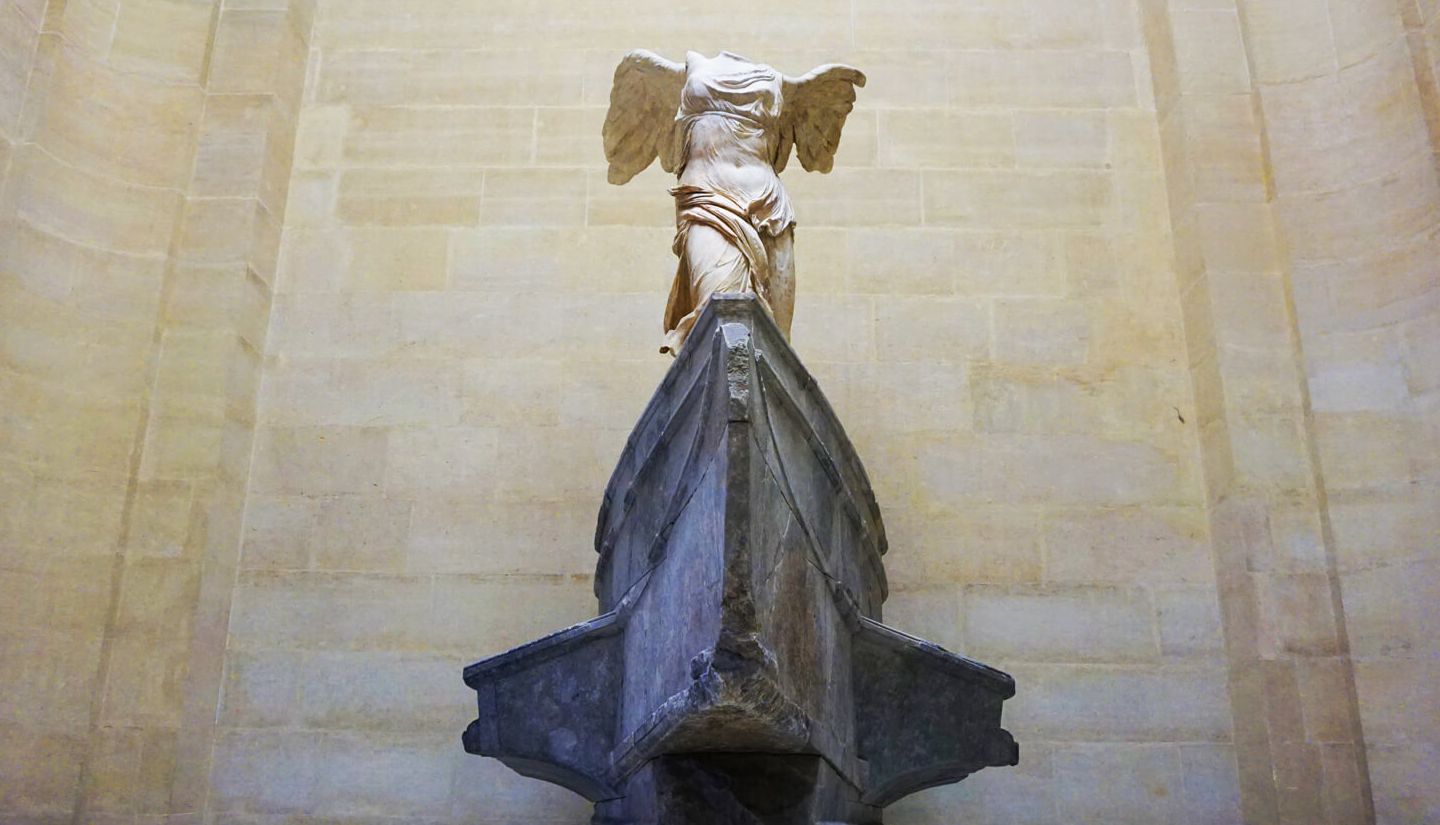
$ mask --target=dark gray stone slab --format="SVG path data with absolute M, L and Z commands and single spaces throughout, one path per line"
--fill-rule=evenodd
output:
M 1019 751 L 1001 724 L 1001 704 L 1015 692 L 1010 676 L 880 624 L 887 589 L 882 559 L 887 548 L 881 515 L 862 465 L 828 403 L 764 310 L 749 296 L 716 295 L 636 425 L 605 493 L 596 531 L 598 618 L 466 668 L 464 681 L 478 692 L 479 714 L 463 738 L 468 752 L 498 757 L 517 771 L 567 787 L 596 802 L 595 822 L 607 825 L 879 823 L 881 807 L 921 788 L 957 781 L 983 767 L 1015 764 Z

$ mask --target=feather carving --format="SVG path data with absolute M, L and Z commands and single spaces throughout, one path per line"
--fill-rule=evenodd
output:
M 686 64 L 671 61 L 647 50 L 634 50 L 625 55 L 615 70 L 609 109 L 603 128 L 603 142 L 609 167 L 607 177 L 611 184 L 623 184 L 645 169 L 658 156 L 665 171 L 672 172 L 678 167 L 674 143 L 675 119 L 686 74 Z
M 787 165 L 792 145 L 806 171 L 830 172 L 832 168 L 843 126 L 856 98 L 855 88 L 864 86 L 867 78 L 859 69 L 839 64 L 827 64 L 813 70 L 798 78 L 784 77 L 782 90 L 783 103 L 775 164 L 776 171 L 781 171 Z

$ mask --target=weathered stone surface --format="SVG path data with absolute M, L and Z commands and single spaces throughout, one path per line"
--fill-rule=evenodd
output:
M 830 406 L 762 306 L 751 296 L 723 295 L 710 302 L 683 352 L 642 414 L 610 481 L 598 519 L 596 585 L 602 616 L 466 668 L 465 680 L 478 694 L 479 716 L 463 737 L 468 752 L 497 757 L 519 772 L 564 786 L 597 802 L 595 823 L 879 823 L 881 807 L 921 788 L 956 781 L 983 767 L 1016 763 L 1017 747 L 1000 724 L 1002 702 L 1015 693 L 1011 677 L 880 624 L 887 587 L 881 558 L 886 549 L 883 521 L 864 469 Z

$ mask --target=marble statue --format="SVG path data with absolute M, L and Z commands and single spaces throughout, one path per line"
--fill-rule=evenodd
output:
M 793 209 L 778 175 L 786 166 L 793 147 L 806 171 L 830 172 L 842 129 L 865 75 L 849 66 L 830 63 L 795 79 L 726 50 L 713 58 L 689 51 L 684 63 L 673 62 L 646 50 L 627 53 L 616 70 L 603 134 L 610 183 L 623 185 L 658 157 L 663 170 L 677 174 L 677 185 L 670 190 L 676 201 L 677 230 L 673 248 L 680 260 L 665 313 L 662 352 L 677 354 L 710 296 L 720 292 L 755 294 L 787 337 L 794 302 Z

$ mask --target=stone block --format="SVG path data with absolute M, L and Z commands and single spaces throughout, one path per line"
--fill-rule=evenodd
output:
M 0 741 L 5 744 L 0 750 L 0 770 L 7 779 L 0 788 L 0 810 L 11 812 L 22 822 L 55 823 L 69 815 L 68 804 L 78 785 L 86 742 L 83 736 L 29 729 L 10 724 L 0 724 Z
M 223 726 L 241 728 L 259 728 L 292 726 L 299 720 L 302 654 L 288 651 L 261 651 L 249 652 L 231 651 L 227 657 L 223 690 L 218 718 Z
M 831 398 L 832 403 L 850 420 L 865 423 L 854 430 L 889 434 L 931 431 L 962 431 L 972 428 L 971 378 L 965 363 L 933 364 L 913 362 L 866 363 L 847 364 L 836 381 L 823 384 L 827 390 L 838 385 L 837 389 L 866 388 L 859 392 L 851 392 L 841 401 Z
M 1181 821 L 1198 825 L 1221 825 L 1241 821 L 1241 792 L 1235 748 L 1229 745 L 1184 744 L 1179 747 L 1180 767 L 1183 779 L 1183 814 Z
M 280 295 L 275 299 L 266 338 L 269 351 L 274 354 L 285 353 L 290 357 L 306 359 L 373 357 L 383 356 L 400 347 L 400 330 L 390 295 L 379 293 L 309 293 L 302 295 Z
M 1092 334 L 1088 308 L 1082 302 L 1041 299 L 1027 300 L 1005 299 L 995 303 L 995 356 L 998 361 L 1008 363 L 1040 363 L 1064 366 L 1079 366 L 1088 360 Z
M 1251 79 L 1238 13 L 1234 9 L 1214 8 L 1172 9 L 1171 16 L 1177 64 L 1182 89 L 1186 92 L 1237 94 L 1249 92 Z
M 350 114 L 343 144 L 342 158 L 352 164 L 371 166 L 462 166 L 519 164 L 528 162 L 532 156 L 535 112 L 531 108 L 405 107 L 354 106 L 349 109 Z M 328 135 L 331 129 L 327 128 L 316 136 Z
M 1145 591 L 1101 588 L 1075 588 L 1020 591 L 975 585 L 965 589 L 964 622 L 967 653 L 983 658 L 1013 662 L 1120 662 L 1153 660 L 1160 654 L 1156 641 L 1154 606 Z
M 1053 756 L 1057 807 L 1081 821 L 1100 821 L 1138 825 L 1187 821 L 1183 816 L 1184 782 L 1178 748 L 1168 745 L 1069 744 L 1055 746 Z
M 860 362 L 872 360 L 876 351 L 877 325 L 877 311 L 870 297 L 842 295 L 816 296 L 798 305 L 792 333 L 792 344 L 810 360 L 816 362 Z
M 227 9 L 222 12 L 214 34 L 214 45 L 209 60 L 209 87 L 212 92 L 241 93 L 266 93 L 275 90 L 277 68 L 289 50 L 301 47 L 292 34 L 285 12 L 273 9 Z
M 1434 489 L 1423 485 L 1417 485 L 1409 491 L 1396 491 L 1379 498 L 1364 494 L 1332 494 L 1329 501 L 1329 510 L 1338 566 L 1342 572 L 1360 569 L 1387 562 L 1402 562 L 1417 559 L 1435 535 L 1440 535 L 1440 510 L 1433 506 Z M 1351 609 L 1347 604 L 1347 615 Z
M 1064 243 L 1052 233 L 1043 232 L 988 232 L 960 233 L 955 240 L 955 259 L 962 263 L 955 271 L 955 291 L 960 294 L 1015 296 L 1058 296 L 1064 294 L 1070 274 L 1084 274 L 1088 267 L 1100 265 L 1107 270 L 1111 269 L 1107 254 L 1091 245 Z
M 1031 512 L 1023 508 L 966 507 L 956 512 L 931 513 L 890 510 L 886 520 L 891 540 L 902 551 L 888 559 L 892 580 L 898 581 L 897 565 L 914 563 L 919 567 L 918 582 L 939 582 L 1013 584 L 1039 584 L 1042 573 L 1040 529 Z
M 1046 740 L 1084 742 L 1117 741 L 1169 743 L 1180 742 L 1224 743 L 1230 739 L 1232 726 L 1225 671 L 1217 667 L 1195 668 L 1077 664 L 1073 665 L 1016 665 L 1010 668 L 1025 689 L 1018 693 L 1007 718 L 1013 727 L 1033 737 Z
M 436 635 L 430 609 L 431 585 L 430 578 L 363 573 L 284 573 L 259 571 L 243 573 L 234 594 L 230 631 L 232 648 L 244 650 L 420 650 L 433 643 Z
M 1440 815 L 1440 804 L 1437 804 L 1432 793 L 1431 768 L 1440 757 L 1440 746 L 1429 744 L 1371 744 L 1367 749 L 1367 761 L 1370 768 L 1372 788 L 1377 821 L 1386 825 L 1431 820 Z
M 112 653 L 102 691 L 100 719 L 104 726 L 144 726 L 175 727 L 179 725 L 182 710 L 185 671 L 188 665 L 187 646 L 181 641 L 170 638 L 155 639 L 144 634 L 117 635 L 111 646 Z
M 1005 50 L 965 50 L 952 52 L 948 57 L 950 105 L 959 108 L 997 106 L 1016 108 L 1119 108 L 1136 105 L 1137 89 L 1133 64 L 1129 54 L 1122 52 L 1079 50 Z
M 454 762 L 449 753 L 453 746 L 453 736 L 407 733 L 334 733 L 318 737 L 315 770 L 314 792 L 309 803 L 318 814 L 343 817 L 385 815 L 415 817 L 442 815 L 446 810 Z
M 917 109 L 884 110 L 879 119 L 879 162 L 886 167 L 956 168 L 993 168 L 1014 166 L 1016 157 L 1016 128 L 1009 114 Z
M 875 301 L 876 354 L 881 362 L 936 362 L 954 364 L 983 357 L 989 353 L 991 337 L 991 312 L 987 302 L 978 299 L 888 295 Z
M 426 226 L 450 225 L 473 226 L 478 222 L 484 174 L 481 170 L 387 169 L 351 169 L 343 172 L 339 180 L 336 216 L 347 225 Z
M 1113 183 L 1110 176 L 1096 171 L 1059 170 L 1055 171 L 990 171 L 980 172 L 926 171 L 924 187 L 924 221 L 930 225 L 993 229 L 1025 229 L 1082 228 L 1102 225 L 1114 201 Z
M 957 238 L 952 231 L 888 229 L 856 229 L 845 234 L 845 255 L 841 263 L 849 292 L 863 294 L 920 294 L 941 295 L 953 293 L 956 278 Z
M 1429 649 L 1440 627 L 1440 564 L 1432 560 L 1396 564 L 1352 572 L 1342 577 L 1342 588 L 1346 626 L 1352 651 L 1358 657 L 1416 656 Z
M 1120 21 L 1106 11 L 1100 0 L 1083 0 L 1073 3 L 1062 0 L 1027 0 L 1025 5 L 1029 26 L 1028 36 L 1022 41 L 1026 47 L 1040 49 L 1061 49 L 1098 50 L 1106 45 L 1107 36 L 1118 34 L 1108 30 L 1119 25 Z
M 400 495 L 447 490 L 461 492 L 479 499 L 487 498 L 494 486 L 494 480 L 490 475 L 497 455 L 498 431 L 487 428 L 459 427 L 432 427 L 423 429 L 393 429 L 389 435 L 384 487 L 390 493 Z
M 663 359 L 656 358 L 640 361 L 569 361 L 562 365 L 559 405 L 559 422 L 561 426 L 606 430 L 621 430 L 637 418 L 668 365 Z
M 1313 471 L 1306 448 L 1306 434 L 1297 413 L 1276 415 L 1261 415 L 1231 418 L 1228 431 L 1236 480 L 1251 489 L 1308 490 L 1313 483 Z
M 210 32 L 212 8 L 204 2 L 173 2 L 169 3 L 120 3 L 108 59 L 111 64 L 133 73 L 164 78 L 171 81 L 196 83 L 200 82 L 205 56 L 205 48 Z
M 76 50 L 61 50 L 46 92 L 45 105 L 35 126 L 34 141 L 45 148 L 46 153 L 69 165 L 116 181 L 140 186 L 178 188 L 188 182 L 195 127 L 201 116 L 204 96 L 198 86 L 158 81 L 146 76 L 119 72 L 105 64 L 92 61 Z
M 1408 388 L 1412 394 L 1421 395 L 1440 389 L 1440 313 L 1433 313 L 1404 326 L 1401 335 Z
M 455 701 L 457 691 L 436 690 L 437 686 L 453 682 L 453 662 L 447 657 L 400 653 L 368 652 L 319 652 L 306 655 L 303 664 L 290 663 L 295 670 L 292 680 L 299 692 L 284 699 L 295 715 L 295 721 L 307 728 L 350 731 L 385 731 L 404 733 L 451 728 L 468 720 L 468 703 Z M 443 803 L 449 791 L 442 791 L 426 804 Z
M 412 516 L 407 555 L 408 571 L 416 573 L 515 575 L 530 573 L 581 575 L 592 569 L 591 546 L 594 528 L 592 513 L 567 502 L 526 504 L 479 501 L 472 497 L 444 498 L 426 496 L 417 500 Z
M 1337 628 L 1331 581 L 1324 573 L 1290 575 L 1278 574 L 1253 574 L 1260 624 L 1259 642 L 1262 656 L 1270 658 L 1283 654 L 1330 656 L 1338 652 Z
M 480 224 L 491 226 L 580 226 L 586 223 L 587 188 L 590 184 L 586 170 L 516 168 L 487 170 L 480 210 Z
M 314 569 L 342 572 L 400 572 L 406 569 L 406 541 L 409 531 L 413 502 L 408 499 L 369 494 L 365 495 L 329 497 L 320 501 L 308 542 L 311 564 Z
M 6 56 L 0 63 L 0 107 L 0 134 L 9 135 L 14 134 L 14 125 L 20 116 L 35 57 L 35 51 L 39 38 L 39 20 L 29 17 L 16 3 L 6 3 L 0 11 L 0 53 Z
M 1162 590 L 1154 593 L 1161 653 L 1166 657 L 1185 658 L 1218 658 L 1224 651 L 1224 638 L 1217 593 L 1208 589 L 1182 590 Z
M 268 814 L 303 813 L 313 804 L 320 751 L 319 743 L 313 733 L 301 731 L 242 730 L 225 730 L 217 737 L 211 771 L 212 806 L 218 812 Z
M 1047 580 L 1068 583 L 1111 582 L 1119 584 L 1178 584 L 1203 585 L 1213 581 L 1214 573 L 1209 547 L 1205 512 L 1191 508 L 1161 508 L 1150 506 L 1139 509 L 1131 508 L 1053 514 L 1045 523 L 1045 567 Z
M 1333 45 L 1335 33 L 1332 27 L 1328 3 L 1295 2 L 1252 3 L 1246 6 L 1246 26 L 1256 44 L 1253 60 L 1256 79 L 1261 83 L 1276 86 L 1322 75 L 1335 69 Z
M 1356 732 L 1354 728 L 1350 663 L 1343 658 L 1306 658 L 1296 662 L 1296 683 L 1299 694 L 1307 741 L 1318 743 L 1348 743 L 1354 740 Z
M 1088 110 L 1070 111 L 1021 111 L 1015 113 L 1015 140 L 1018 165 L 1022 167 L 1047 168 L 1098 168 L 1105 165 L 1110 156 L 1110 134 L 1106 113 Z
M 471 105 L 538 106 L 551 107 L 580 104 L 582 89 L 581 64 L 575 51 L 550 49 L 541 54 L 531 53 L 531 59 L 517 60 L 513 50 L 488 48 L 476 49 L 473 42 L 463 50 L 403 49 L 390 48 L 336 51 L 322 64 L 315 96 L 319 102 L 358 105 Z
M 387 446 L 387 432 L 378 427 L 293 427 L 263 426 L 257 430 L 252 487 L 258 493 L 276 493 L 316 495 L 372 492 L 382 486 Z
M 894 590 L 885 604 L 885 621 L 895 627 L 904 627 L 915 634 L 953 651 L 964 651 L 968 654 L 981 655 L 970 648 L 976 647 L 972 641 L 967 644 L 966 625 L 970 610 L 968 600 L 958 587 L 940 585 L 911 590 Z
M 1324 469 L 1327 489 L 1346 490 L 1382 485 L 1412 478 L 1414 461 L 1424 449 L 1425 440 L 1412 420 L 1404 415 L 1367 412 L 1363 413 L 1315 413 L 1314 420 L 1320 465 Z
M 361 291 L 397 291 L 440 290 L 446 287 L 448 267 L 448 234 L 442 229 L 425 228 L 421 229 L 371 229 L 350 237 L 352 255 L 349 267 L 344 276 L 349 287 Z
M 599 167 L 603 165 L 603 151 L 596 151 L 601 145 L 600 137 L 606 112 L 603 107 L 543 107 L 537 109 L 535 163 L 540 166 Z
M 484 427 L 553 426 L 559 424 L 564 366 L 557 360 L 524 359 L 484 360 L 465 362 L 462 383 L 462 397 L 465 408 L 462 419 L 467 424 Z
M 1261 146 L 1256 107 L 1249 96 L 1239 95 L 1206 94 L 1187 96 L 1185 108 L 1185 124 L 1196 197 L 1205 202 L 1259 202 L 1264 199 L 1266 182 L 1266 160 Z
M 605 173 L 597 169 L 589 171 L 586 178 L 586 205 L 583 223 L 592 227 L 626 227 L 667 228 L 674 232 L 674 205 L 672 200 L 656 196 L 657 190 L 664 190 L 673 185 L 674 177 L 661 169 L 658 164 L 653 164 L 633 179 L 629 185 L 621 187 L 608 184 Z M 562 210 L 561 215 L 568 216 L 570 212 Z M 814 225 L 813 219 L 806 225 Z
M 8 630 L 0 658 L 6 669 L 0 682 L 10 698 L 0 721 L 0 728 L 18 726 L 34 734 L 45 732 L 79 734 L 88 727 L 94 694 L 99 684 L 100 652 L 104 624 L 95 620 L 77 628 L 76 609 L 65 611 L 52 605 L 50 615 L 41 614 L 41 618 L 54 620 L 51 626 L 28 627 L 6 616 Z M 61 581 L 9 574 L 9 578 L 18 586 L 32 588 L 32 595 L 9 592 L 11 587 L 5 587 L 5 594 L 17 608 L 29 607 L 37 595 L 60 591 L 65 584 Z M 98 582 L 84 595 L 92 599 L 100 598 Z
M 943 51 L 913 49 L 907 46 L 900 49 L 862 47 L 856 50 L 851 60 L 853 65 L 865 67 L 868 81 L 864 91 L 862 103 L 885 109 L 931 107 L 950 100 L 950 74 L 946 68 L 948 53 Z
M 1164 450 L 1137 442 L 1089 436 L 1026 436 L 988 435 L 983 445 L 969 440 L 932 440 L 920 455 L 917 467 L 926 498 L 946 507 L 966 498 L 1002 503 L 1096 504 L 1114 506 L 1141 504 L 1177 504 L 1191 500 L 1192 470 L 1179 464 Z
M 428 359 L 389 360 L 349 359 L 297 359 L 271 372 L 261 394 L 268 422 L 278 425 L 326 425 L 391 427 L 404 426 L 441 426 L 458 424 L 462 413 L 460 371 L 449 363 Z
M 61 162 L 36 146 L 18 150 L 12 158 L 8 179 L 17 216 L 69 240 L 105 250 L 134 254 L 163 254 L 168 250 L 176 213 L 180 206 L 180 195 L 173 190 L 127 185 Z
M 559 627 L 566 627 L 594 616 L 594 591 L 587 577 L 570 577 L 527 575 L 501 576 L 451 576 L 437 578 L 434 585 L 434 605 L 425 634 L 427 645 L 432 649 L 454 654 L 470 655 L 478 646 L 483 654 L 500 652 Z
M 531 503 L 567 501 L 588 501 L 596 486 L 602 484 L 611 461 L 624 445 L 623 431 L 583 430 L 568 428 L 517 427 L 509 430 L 499 444 L 495 463 L 496 495 L 500 501 Z M 600 437 L 608 432 L 609 438 Z
M 591 816 L 593 806 L 587 799 L 564 788 L 518 775 L 497 760 L 479 760 L 461 752 L 455 754 L 454 783 L 450 793 L 452 816 L 459 818 L 474 818 L 478 811 L 495 822 L 522 821 L 540 811 L 549 812 L 558 821 L 579 823 Z
M 897 4 L 870 0 L 862 0 L 854 9 L 853 22 L 857 44 L 865 48 L 892 50 L 915 49 L 991 49 L 1014 45 L 1022 40 L 1028 32 L 1027 18 L 1022 7 L 984 6 L 938 7 L 914 0 Z

